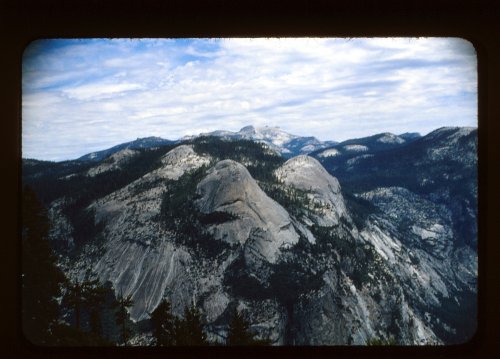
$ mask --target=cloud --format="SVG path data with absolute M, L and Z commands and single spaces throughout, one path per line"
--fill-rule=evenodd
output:
M 140 84 L 124 83 L 119 83 L 115 84 L 109 83 L 111 84 L 89 84 L 81 86 L 65 89 L 61 92 L 66 95 L 70 98 L 80 100 L 87 100 L 91 99 L 96 98 L 110 97 L 118 95 L 123 95 L 126 91 L 137 90 L 143 88 Z
M 477 125 L 477 82 L 476 59 L 473 47 L 465 40 L 450 38 L 410 39 L 327 39 L 300 38 L 296 39 L 199 39 L 47 40 L 34 42 L 26 49 L 23 62 L 23 156 L 55 160 L 69 159 L 139 137 L 154 135 L 174 139 L 201 131 L 224 129 L 236 131 L 246 125 L 276 125 L 292 133 L 332 140 L 341 140 L 383 132 L 417 131 L 425 133 L 443 125 Z

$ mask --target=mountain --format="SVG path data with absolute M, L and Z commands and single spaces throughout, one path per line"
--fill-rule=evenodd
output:
M 148 148 L 162 146 L 170 144 L 175 143 L 175 141 L 166 140 L 159 137 L 148 137 L 144 138 L 138 138 L 133 141 L 124 143 L 117 145 L 105 150 L 89 153 L 77 159 L 83 161 L 91 161 L 98 162 L 106 158 L 119 151 L 126 149 L 131 149 Z
M 405 132 L 407 133 L 400 134 L 397 136 L 407 141 L 413 140 L 421 137 L 420 133 L 416 132 Z
M 455 239 L 468 243 L 472 240 L 471 246 L 476 246 L 477 232 L 476 214 L 477 210 L 477 128 L 443 127 L 432 132 L 411 142 L 394 147 L 391 151 L 369 150 L 357 153 L 349 153 L 336 148 L 313 154 L 330 173 L 334 173 L 338 179 L 352 190 L 358 192 L 364 192 L 383 187 L 403 187 L 437 204 L 444 205 L 452 214 Z M 324 155 L 335 149 L 340 155 Z
M 388 133 L 350 141 L 306 155 L 302 154 L 287 159 L 272 149 L 297 139 L 274 128 L 260 129 L 247 127 L 236 133 L 218 131 L 217 135 L 195 137 L 178 143 L 148 148 L 124 148 L 99 161 L 54 163 L 23 160 L 23 183 L 32 186 L 47 207 L 51 225 L 51 243 L 59 258 L 60 266 L 71 280 L 81 280 L 89 269 L 104 283 L 110 283 L 116 295 L 130 295 L 134 302 L 128 313 L 135 324 L 134 343 L 146 345 L 152 334 L 147 324 L 151 313 L 165 297 L 170 301 L 174 316 L 183 316 L 185 306 L 194 305 L 200 309 L 205 323 L 204 329 L 210 341 L 224 342 L 234 307 L 245 317 L 257 339 L 267 339 L 274 345 L 363 345 L 375 339 L 392 340 L 401 345 L 452 344 L 465 342 L 474 334 L 477 322 L 477 130 L 470 128 L 443 128 L 411 141 Z
M 104 150 L 90 153 L 80 157 L 78 160 L 98 162 L 116 153 L 125 149 L 140 149 L 157 147 L 192 140 L 201 136 L 213 136 L 228 139 L 245 139 L 252 140 L 267 144 L 271 149 L 288 158 L 300 154 L 305 154 L 337 144 L 335 141 L 320 141 L 314 137 L 303 137 L 289 134 L 277 127 L 260 127 L 246 126 L 237 132 L 219 130 L 194 136 L 186 136 L 177 140 L 169 140 L 158 137 L 153 137 L 139 138 L 133 141 L 120 144 Z
M 229 139 L 244 139 L 256 141 L 267 144 L 273 150 L 287 158 L 301 154 L 307 154 L 319 149 L 335 145 L 338 142 L 332 141 L 320 141 L 314 137 L 304 137 L 290 134 L 277 127 L 271 127 L 267 126 L 261 127 L 250 126 L 243 127 L 239 132 L 223 131 L 215 131 L 201 134 L 198 136 L 214 136 Z M 184 140 L 196 138 L 197 136 L 184 137 Z
M 312 153 L 313 156 L 324 157 L 328 157 L 340 155 L 349 156 L 355 154 L 362 153 L 365 157 L 370 156 L 374 153 L 396 148 L 410 143 L 419 137 L 415 134 L 404 134 L 399 136 L 389 133 L 381 133 L 372 136 L 361 138 L 347 140 L 329 147 L 323 151 L 319 150 Z

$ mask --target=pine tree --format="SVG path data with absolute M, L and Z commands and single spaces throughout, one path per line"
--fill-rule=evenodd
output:
M 117 303 L 117 299 L 111 282 L 108 281 L 104 283 L 103 282 L 102 286 L 104 290 L 104 302 L 100 313 L 102 337 L 109 341 L 118 342 L 121 336 L 121 328 L 118 328 L 116 321 Z
M 175 337 L 176 345 L 195 346 L 204 345 L 208 345 L 206 335 L 203 330 L 203 322 L 201 316 L 201 312 L 194 306 L 190 307 L 190 308 L 186 306 L 184 312 L 184 320 L 175 319 Z
M 90 329 L 93 334 L 97 336 L 102 336 L 101 314 L 107 293 L 107 289 L 102 285 L 97 277 L 92 278 L 90 272 L 87 274 L 87 278 L 82 284 L 83 288 L 84 302 L 85 307 L 89 313 L 89 321 Z
M 75 322 L 75 328 L 80 331 L 81 328 L 81 313 L 83 305 L 84 300 L 83 293 L 83 289 L 81 283 L 77 280 L 73 283 L 68 281 L 67 289 L 65 297 L 67 303 L 73 310 Z
M 49 222 L 46 209 L 41 204 L 33 191 L 28 187 L 24 187 L 22 194 L 22 315 L 23 332 L 28 340 L 35 344 L 42 345 L 49 345 L 55 342 L 51 331 L 56 324 L 59 314 L 59 306 L 56 298 L 61 294 L 61 286 L 66 278 L 56 265 L 56 259 L 51 250 L 48 242 Z
M 238 311 L 234 308 L 228 330 L 227 345 L 249 345 L 254 343 L 253 334 L 249 330 L 250 325 Z
M 166 346 L 175 345 L 175 317 L 171 313 L 171 306 L 169 302 L 165 299 L 163 299 L 156 309 L 151 313 L 151 320 L 153 328 L 153 335 L 156 339 L 156 345 L 161 346 Z
M 117 298 L 117 304 L 118 309 L 115 315 L 116 319 L 116 323 L 121 327 L 122 344 L 127 345 L 128 340 L 130 337 L 131 332 L 127 325 L 127 321 L 129 317 L 128 313 L 128 309 L 133 305 L 133 301 L 130 294 L 129 296 L 123 298 L 123 294 L 120 294 L 119 298 Z
M 255 339 L 255 335 L 249 330 L 250 324 L 235 308 L 232 313 L 228 331 L 228 335 L 226 343 L 228 345 L 270 345 L 271 341 L 267 338 L 268 339 Z
M 106 290 L 94 274 L 89 271 L 87 271 L 85 278 L 83 281 L 76 280 L 73 282 L 68 281 L 66 287 L 65 301 L 73 309 L 75 320 L 75 327 L 80 330 L 83 326 L 81 322 L 82 311 L 87 310 L 89 314 L 89 322 L 91 331 L 98 336 L 101 335 L 100 320 L 100 313 L 105 300 Z

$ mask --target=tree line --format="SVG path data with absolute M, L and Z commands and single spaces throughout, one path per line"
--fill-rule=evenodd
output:
M 265 345 L 270 344 L 269 340 L 257 340 L 250 329 L 250 324 L 235 307 L 231 311 L 227 337 L 225 343 L 215 342 L 209 343 L 206 335 L 203 330 L 203 321 L 201 313 L 195 306 L 184 308 L 184 319 L 180 319 L 171 313 L 171 305 L 168 300 L 163 299 L 156 309 L 151 314 L 152 332 L 154 339 L 154 345 L 161 346 L 168 346 L 179 345 L 183 346 L 202 345 Z
M 113 345 L 117 343 L 116 337 L 120 335 L 122 343 L 127 344 L 129 329 L 123 324 L 129 321 L 127 309 L 132 305 L 130 298 L 121 296 L 116 298 L 110 283 L 102 284 L 93 273 L 89 272 L 81 279 L 69 279 L 57 265 L 57 259 L 49 245 L 48 236 L 50 227 L 47 212 L 31 188 L 25 187 L 22 192 L 22 267 L 21 276 L 22 298 L 22 322 L 23 332 L 27 340 L 36 345 Z

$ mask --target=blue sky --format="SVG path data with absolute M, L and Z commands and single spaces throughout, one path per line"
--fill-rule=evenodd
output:
M 257 39 L 63 39 L 37 40 L 26 48 L 23 58 L 22 97 L 22 157 L 57 161 L 76 158 L 82 155 L 141 137 L 158 136 L 169 139 L 220 129 L 236 131 L 247 125 L 262 126 L 278 126 L 290 133 L 338 141 L 385 132 L 418 132 L 424 134 L 443 126 L 477 126 L 477 60 L 473 46 L 467 41 L 456 38 L 357 38 L 353 39 L 283 38 Z

